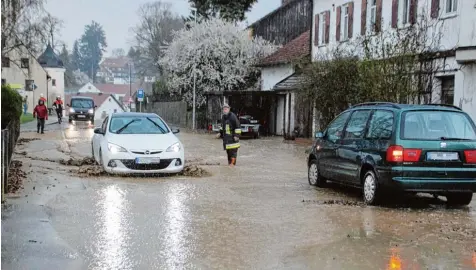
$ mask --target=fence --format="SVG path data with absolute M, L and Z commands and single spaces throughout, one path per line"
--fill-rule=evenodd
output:
M 17 140 L 19 136 L 19 132 L 20 126 L 19 119 L 17 120 L 11 120 L 9 124 L 5 127 L 7 128 L 1 130 L 1 169 L 2 177 L 1 175 L 2 187 L 1 185 L 2 191 L 2 196 L 1 200 L 4 201 L 4 195 L 8 190 L 8 175 L 12 157 Z
M 192 111 L 187 109 L 189 108 L 186 103 L 182 101 L 170 101 L 166 102 L 149 102 L 144 109 L 148 112 L 157 114 L 165 120 L 169 125 L 184 128 L 192 128 Z M 197 109 L 196 114 L 196 126 L 198 129 L 202 129 L 206 128 L 207 124 L 206 117 L 206 112 L 205 108 L 201 109 Z
M 4 195 L 6 192 L 8 185 L 8 177 L 9 167 L 11 155 L 9 155 L 9 149 L 8 145 L 9 137 L 9 130 L 7 129 L 3 129 L 5 130 L 1 130 L 1 171 L 2 175 L 1 179 L 2 183 L 1 182 L 2 195 L 1 200 L 3 203 L 4 199 Z

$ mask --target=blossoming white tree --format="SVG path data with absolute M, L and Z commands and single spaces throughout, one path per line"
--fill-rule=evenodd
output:
M 194 74 L 196 78 L 196 103 L 198 107 L 205 103 L 204 93 L 220 91 L 239 91 L 255 86 L 259 77 L 259 71 L 254 65 L 262 58 L 267 56 L 275 51 L 278 47 L 261 38 L 251 38 L 249 33 L 233 23 L 226 22 L 220 19 L 212 19 L 194 25 L 189 29 L 183 29 L 174 33 L 174 38 L 159 63 L 167 77 L 168 88 L 171 94 L 181 94 L 186 102 L 191 105 L 192 101 Z

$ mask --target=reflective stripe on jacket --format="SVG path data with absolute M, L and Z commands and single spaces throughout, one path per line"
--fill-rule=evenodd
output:
M 236 149 L 240 147 L 240 143 L 239 142 L 235 142 L 234 137 L 239 137 L 241 133 L 241 127 L 240 123 L 238 119 L 234 113 L 230 112 L 226 117 L 225 114 L 222 118 L 222 127 L 223 141 L 224 149 L 227 150 L 232 149 Z

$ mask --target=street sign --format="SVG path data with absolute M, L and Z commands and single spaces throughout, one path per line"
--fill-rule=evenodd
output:
M 144 91 L 143 89 L 139 89 L 137 92 L 137 98 L 139 102 L 143 102 L 144 100 Z

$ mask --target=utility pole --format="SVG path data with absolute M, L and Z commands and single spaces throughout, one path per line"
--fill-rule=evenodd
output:
M 192 121 L 192 130 L 195 130 L 196 128 L 195 124 L 196 122 L 196 69 L 195 71 L 196 67 L 194 64 L 193 73 L 193 102 Z M 194 17 L 195 23 L 195 27 L 197 23 L 197 10 L 198 9 L 194 8 L 195 12 L 195 19 Z
M 132 98 L 132 91 L 131 76 L 132 78 L 131 73 L 131 64 L 129 61 L 129 80 L 130 96 L 131 100 Z M 130 102 L 129 104 L 130 112 L 132 109 L 132 102 Z

